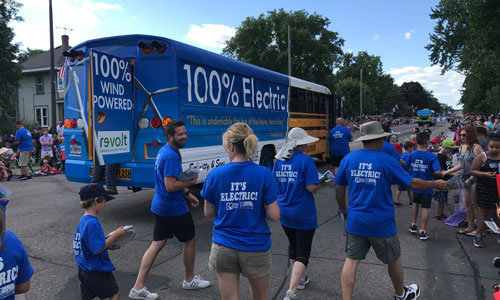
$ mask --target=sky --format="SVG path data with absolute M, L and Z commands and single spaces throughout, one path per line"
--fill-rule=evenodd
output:
M 220 54 L 226 40 L 230 39 L 246 17 L 256 17 L 269 11 L 282 8 L 286 11 L 304 10 L 311 14 L 316 13 L 330 20 L 329 30 L 337 32 L 339 36 L 345 40 L 343 51 L 357 53 L 365 50 L 371 55 L 380 56 L 384 71 L 392 76 L 398 85 L 411 81 L 418 81 L 440 101 L 457 109 L 461 107 L 458 103 L 464 76 L 452 70 L 441 76 L 441 67 L 430 65 L 429 52 L 424 47 L 430 43 L 429 34 L 433 32 L 435 21 L 430 19 L 431 8 L 436 6 L 440 0 L 310 0 L 306 1 L 290 0 L 217 1 L 195 0 L 183 1 L 161 0 L 53 0 L 54 42 L 56 47 L 61 44 L 60 36 L 65 33 L 70 36 L 69 43 L 74 46 L 86 40 L 109 36 L 129 34 L 145 34 L 166 37 L 208 50 Z M 21 43 L 23 48 L 49 50 L 49 33 L 48 0 L 17 0 L 24 5 L 18 13 L 25 21 L 10 23 L 16 35 L 14 40 Z

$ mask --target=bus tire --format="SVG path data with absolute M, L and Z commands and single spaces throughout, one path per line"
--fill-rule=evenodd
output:
M 271 147 L 264 147 L 261 152 L 260 160 L 259 165 L 263 166 L 269 169 L 270 170 L 272 170 L 274 163 L 274 152 Z

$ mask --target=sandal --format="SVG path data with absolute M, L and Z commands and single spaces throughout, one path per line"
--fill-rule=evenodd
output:
M 473 237 L 475 237 L 477 234 L 476 230 L 472 230 L 474 231 L 466 232 L 465 235 Z
M 465 234 L 467 235 L 471 233 L 472 231 L 473 230 L 464 229 L 460 229 L 456 232 L 459 234 Z

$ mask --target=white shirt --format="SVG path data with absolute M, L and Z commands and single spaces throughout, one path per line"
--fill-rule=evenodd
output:
M 57 133 L 58 137 L 63 137 L 64 130 L 64 126 L 65 125 L 61 126 L 58 124 L 56 128 Z

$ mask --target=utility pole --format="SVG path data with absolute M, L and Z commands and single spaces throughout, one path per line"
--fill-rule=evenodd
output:
M 291 46 L 290 29 L 290 25 L 288 25 L 288 75 L 291 76 Z
M 50 37 L 50 67 L 51 99 L 51 123 L 53 132 L 56 128 L 56 114 L 57 110 L 56 105 L 56 91 L 55 86 L 56 82 L 55 77 L 55 70 L 54 47 L 53 24 L 52 0 L 49 0 L 49 15 Z
M 363 97 L 362 88 L 363 72 L 361 68 L 360 70 L 360 116 L 361 118 L 363 113 L 363 109 L 362 107 L 363 103 L 362 99 Z

